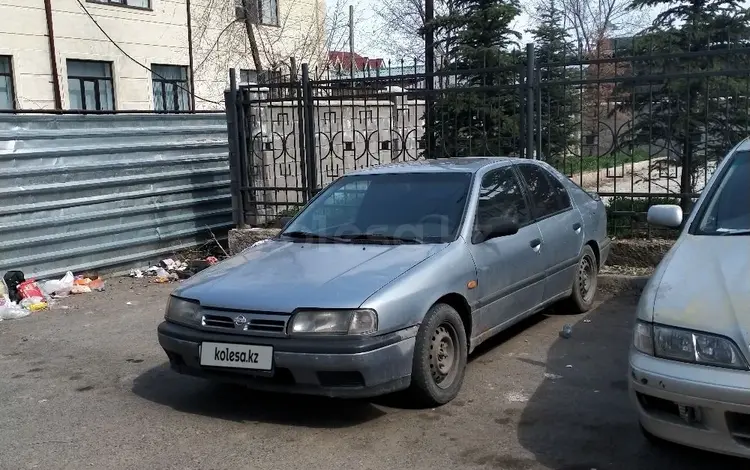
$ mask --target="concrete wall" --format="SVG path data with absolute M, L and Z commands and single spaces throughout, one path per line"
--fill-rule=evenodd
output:
M 63 108 L 68 109 L 69 105 L 66 59 L 98 60 L 111 62 L 114 81 L 115 106 L 117 110 L 154 109 L 151 73 L 130 59 L 113 45 L 87 16 L 76 0 L 54 0 L 52 4 L 57 53 L 56 61 L 61 80 Z M 83 0 L 83 4 L 114 41 L 137 61 L 149 67 L 153 64 L 189 66 L 186 0 L 151 0 L 151 9 L 147 10 L 97 3 Z M 223 93 L 228 81 L 228 69 L 232 67 L 254 69 L 243 23 L 235 21 L 234 0 L 192 0 L 195 74 L 195 94 L 207 100 L 196 99 L 196 109 L 223 109 Z M 54 109 L 52 77 L 43 0 L 0 0 L 0 55 L 12 56 L 15 92 L 18 109 Z M 315 63 L 324 47 L 323 27 L 325 0 L 279 0 L 280 27 L 262 26 L 255 28 L 264 68 L 272 66 L 283 67 L 292 54 L 300 64 L 304 61 Z

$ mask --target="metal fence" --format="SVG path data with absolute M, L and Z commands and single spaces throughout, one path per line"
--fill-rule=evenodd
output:
M 453 156 L 512 156 L 545 159 L 587 190 L 599 193 L 608 205 L 613 235 L 651 236 L 644 215 L 650 204 L 676 201 L 688 211 L 722 157 L 750 129 L 750 47 L 742 41 L 714 50 L 666 53 L 637 38 L 605 41 L 593 54 L 553 53 L 531 45 L 510 66 L 467 70 L 441 66 L 429 77 L 417 63 L 390 64 L 387 68 L 348 76 L 304 68 L 300 81 L 292 74 L 272 84 L 243 85 L 226 93 L 233 166 L 236 222 L 241 225 L 267 225 L 305 203 L 316 191 L 347 171 L 384 163 Z
M 224 114 L 169 114 L 59 115 L 0 114 L 0 272 L 18 268 L 30 276 L 42 277 L 72 271 L 99 269 L 114 270 L 129 268 L 197 244 L 209 237 L 209 229 L 219 235 L 233 225 L 230 201 L 226 118 Z

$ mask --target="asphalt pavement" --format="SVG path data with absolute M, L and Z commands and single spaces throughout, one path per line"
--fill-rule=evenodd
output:
M 598 307 L 587 315 L 570 315 L 558 308 L 537 315 L 486 343 L 472 355 L 461 394 L 451 404 L 435 409 L 410 409 L 397 397 L 380 398 L 375 403 L 259 393 L 178 375 L 170 371 L 155 336 L 171 286 L 149 284 L 144 280 L 110 280 L 106 291 L 60 300 L 53 309 L 20 320 L 0 321 L 0 469 L 319 469 L 448 469 L 561 470 L 622 469 L 626 470 L 748 468 L 747 462 L 675 446 L 654 447 L 641 436 L 627 393 L 627 352 L 637 293 L 610 286 L 600 297 Z M 573 324 L 573 335 L 565 340 L 557 334 L 565 323 Z

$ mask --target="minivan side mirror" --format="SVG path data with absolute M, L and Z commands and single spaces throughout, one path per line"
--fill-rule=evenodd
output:
M 520 228 L 519 223 L 505 219 L 492 219 L 486 225 L 480 226 L 475 230 L 471 241 L 476 244 L 495 238 L 503 237 L 515 234 L 519 231 Z
M 678 228 L 681 226 L 683 218 L 683 212 L 681 207 L 677 205 L 653 205 L 648 209 L 647 218 L 647 222 L 650 224 L 671 228 Z

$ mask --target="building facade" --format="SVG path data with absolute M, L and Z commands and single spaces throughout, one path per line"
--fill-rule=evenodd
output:
M 250 78 L 258 75 L 245 23 L 251 23 L 262 70 L 288 70 L 290 63 L 316 63 L 324 52 L 324 26 L 325 0 L 0 0 L 0 109 L 31 110 L 153 110 L 172 111 L 223 109 L 223 94 L 228 82 L 228 68 L 238 68 L 238 76 Z

